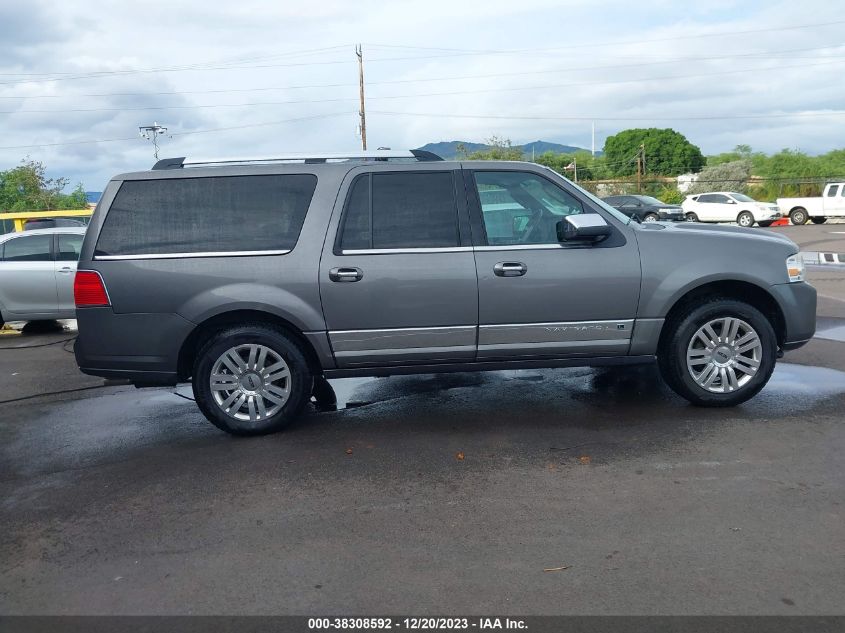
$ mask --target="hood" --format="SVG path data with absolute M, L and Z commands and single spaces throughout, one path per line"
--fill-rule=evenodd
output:
M 659 231 L 667 231 L 667 234 L 711 235 L 715 239 L 721 238 L 751 240 L 760 243 L 768 242 L 774 245 L 790 247 L 795 253 L 800 250 L 797 244 L 786 236 L 756 228 L 745 228 L 734 226 L 686 222 L 682 223 L 647 223 L 635 226 L 640 230 Z

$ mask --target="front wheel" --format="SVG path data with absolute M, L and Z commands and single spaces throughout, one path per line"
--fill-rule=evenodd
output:
M 766 220 L 762 221 L 759 221 L 758 224 L 761 227 L 765 228 L 769 227 L 773 224 L 773 220 Z
M 752 227 L 755 222 L 753 214 L 747 211 L 743 211 L 738 215 L 737 220 L 737 224 L 742 227 Z
M 792 210 L 789 215 L 791 221 L 793 225 L 803 225 L 807 222 L 808 218 L 807 213 L 805 209 L 799 207 Z
M 755 396 L 767 383 L 775 366 L 777 343 L 772 325 L 762 313 L 751 305 L 731 299 L 715 298 L 704 304 L 693 308 L 666 324 L 667 330 L 661 341 L 658 357 L 661 374 L 669 386 L 677 393 L 695 405 L 714 407 L 724 407 L 737 405 Z
M 699 222 L 699 219 L 696 213 L 692 212 L 688 212 L 685 216 L 685 220 L 688 222 Z
M 813 217 L 811 218 L 810 218 L 813 224 L 824 224 L 828 218 L 824 217 Z
M 646 222 L 655 222 L 659 220 L 660 219 L 658 214 L 652 213 L 648 213 L 644 216 L 643 221 Z
M 197 405 L 208 420 L 222 430 L 235 435 L 261 435 L 277 431 L 292 422 L 299 414 L 311 395 L 313 379 L 304 354 L 297 342 L 281 331 L 262 324 L 231 327 L 219 332 L 209 339 L 199 351 L 193 368 L 193 391 Z

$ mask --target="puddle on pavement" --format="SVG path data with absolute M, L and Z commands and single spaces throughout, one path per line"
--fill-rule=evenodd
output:
M 841 342 L 845 342 L 845 319 L 826 317 L 817 317 L 817 330 L 814 336 L 816 338 Z
M 424 393 L 441 394 L 454 388 L 491 386 L 495 390 L 508 382 L 533 383 L 552 381 L 576 400 L 588 402 L 595 397 L 622 405 L 633 401 L 656 408 L 663 406 L 668 397 L 668 388 L 664 389 L 656 367 L 651 364 L 621 368 L 576 368 L 545 370 L 507 370 L 491 372 L 412 375 L 406 376 L 347 378 L 329 380 L 338 401 L 335 407 L 319 408 L 326 412 L 355 408 L 398 398 L 410 397 Z M 761 397 L 774 396 L 779 400 L 797 396 L 807 399 L 818 399 L 845 392 L 845 372 L 828 368 L 798 365 L 779 362 Z M 180 384 L 175 391 L 177 396 L 193 401 L 190 384 Z M 165 399 L 171 395 L 163 390 L 158 396 Z M 811 404 L 803 400 L 800 405 Z
M 845 372 L 829 368 L 798 365 L 786 363 L 778 363 L 770 380 L 762 392 L 764 394 L 775 392 L 781 396 L 807 396 L 819 398 L 845 392 Z

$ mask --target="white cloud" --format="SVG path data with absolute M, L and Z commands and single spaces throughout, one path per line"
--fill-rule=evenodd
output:
M 698 117 L 836 110 L 845 102 L 840 69 L 845 59 L 845 47 L 838 44 L 845 14 L 832 15 L 830 3 L 821 1 L 760 3 L 724 1 L 694 4 L 665 1 L 648 4 L 614 1 L 491 0 L 484 2 L 342 0 L 220 3 L 153 0 L 136 3 L 70 1 L 4 4 L 0 9 L 0 108 L 1 147 L 132 137 L 124 142 L 0 149 L 0 169 L 13 165 L 26 155 L 45 161 L 52 175 L 63 175 L 98 190 L 113 173 L 150 167 L 153 148 L 137 136 L 137 126 L 157 120 L 176 134 L 162 141 L 162 155 L 271 155 L 285 152 L 347 150 L 357 148 L 357 70 L 351 43 L 365 42 L 370 146 L 412 147 L 438 140 L 481 140 L 495 133 L 519 143 L 539 139 L 590 146 L 590 117 L 596 117 L 597 145 L 609 134 L 634 126 L 674 127 L 711 154 L 744 142 L 766 152 L 794 146 L 813 153 L 843 147 L 842 117 L 803 117 L 760 119 L 703 119 Z M 534 120 L 383 115 L 380 111 L 473 115 L 539 117 Z M 824 27 L 701 37 L 696 36 L 826 21 L 834 23 Z M 119 71 L 194 66 L 188 70 L 129 73 Z M 537 48 L 520 54 L 468 53 Z M 320 117 L 267 126 L 256 123 Z M 212 133 L 190 133 L 215 128 L 239 128 Z M 604 117 L 644 118 L 639 121 L 608 120 Z M 548 117 L 580 117 L 584 120 L 552 120 Z M 52 72 L 56 81 L 23 81 L 48 77 Z M 235 68 L 224 68 L 234 60 L 245 60 Z M 323 89 L 294 87 L 337 84 Z

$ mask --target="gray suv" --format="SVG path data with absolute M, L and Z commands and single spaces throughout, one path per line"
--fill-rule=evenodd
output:
M 695 405 L 728 406 L 746 401 L 763 389 L 781 352 L 803 346 L 815 333 L 816 292 L 805 282 L 797 245 L 785 237 L 741 228 L 684 223 L 637 223 L 551 170 L 526 162 L 450 162 L 417 150 L 238 161 L 161 160 L 149 171 L 118 175 L 107 186 L 85 236 L 75 287 L 79 334 L 75 350 L 80 370 L 91 375 L 128 379 L 138 386 L 171 385 L 190 379 L 198 406 L 213 424 L 232 434 L 251 435 L 276 431 L 293 420 L 311 398 L 330 398 L 329 378 L 524 368 L 625 365 L 657 361 L 668 386 Z

